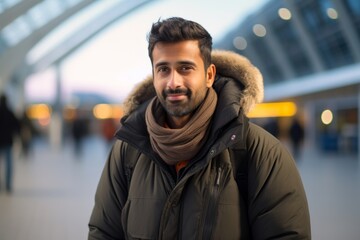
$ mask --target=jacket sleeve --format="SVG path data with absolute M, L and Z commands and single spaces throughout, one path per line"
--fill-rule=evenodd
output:
M 95 196 L 95 204 L 90 218 L 88 238 L 90 240 L 107 240 L 124 239 L 124 234 L 121 222 L 121 214 L 127 198 L 127 179 L 125 175 L 123 163 L 121 157 L 122 141 L 116 141 L 110 153 L 104 168 L 99 182 L 97 188 Z
M 253 239 L 257 240 L 274 239 L 311 239 L 310 219 L 308 205 L 304 188 L 295 161 L 286 149 L 278 140 L 261 128 L 253 124 L 250 124 L 247 142 L 250 155 L 248 169 L 248 212 L 249 222 Z

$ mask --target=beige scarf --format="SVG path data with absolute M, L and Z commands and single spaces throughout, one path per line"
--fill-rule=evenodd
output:
M 217 94 L 213 88 L 210 88 L 203 102 L 196 110 L 194 114 L 187 124 L 183 128 L 175 129 L 166 128 L 164 123 L 165 119 L 165 111 L 156 97 L 151 101 L 146 110 L 145 117 L 152 147 L 155 152 L 169 165 L 174 165 L 180 161 L 192 159 L 198 152 L 204 143 L 204 138 L 206 138 L 210 121 L 216 107 L 217 101 Z

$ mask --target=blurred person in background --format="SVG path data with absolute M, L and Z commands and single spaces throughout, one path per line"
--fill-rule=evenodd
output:
M 113 119 L 112 118 L 109 118 L 102 120 L 101 125 L 101 130 L 102 136 L 108 145 L 112 145 L 115 138 L 116 127 L 117 127 Z
M 268 131 L 270 133 L 275 137 L 278 138 L 280 137 L 280 133 L 279 122 L 277 118 L 270 118 L 264 126 L 264 129 Z
M 301 179 L 294 160 L 280 141 L 260 127 L 249 121 L 246 115 L 255 103 L 262 100 L 263 92 L 263 85 L 261 73 L 245 58 L 233 52 L 225 51 L 212 51 L 212 36 L 198 23 L 180 18 L 170 18 L 153 23 L 148 39 L 149 41 L 148 52 L 152 66 L 152 76 L 145 80 L 133 91 L 125 102 L 126 110 L 119 129 L 116 134 L 116 139 L 101 176 L 95 198 L 95 204 L 89 223 L 89 239 L 177 239 L 181 240 L 198 239 L 254 239 L 258 240 L 273 239 L 311 239 L 310 222 L 307 201 Z
M 301 147 L 303 143 L 304 139 L 304 135 L 305 135 L 303 126 L 302 125 L 300 122 L 299 118 L 295 117 L 292 122 L 289 129 L 289 134 L 291 145 L 291 146 L 295 159 L 299 158 Z
M 9 107 L 7 102 L 7 98 L 5 94 L 0 95 L 0 156 L 5 159 L 5 181 L 6 191 L 11 193 L 12 189 L 13 167 L 13 156 L 12 154 L 14 137 L 19 134 L 20 130 L 20 123 L 18 119 L 13 112 Z
M 37 135 L 38 132 L 30 118 L 28 116 L 26 111 L 24 111 L 20 119 L 20 127 L 21 125 L 20 132 L 20 137 L 22 150 L 22 154 L 26 159 L 31 151 L 31 150 L 33 138 Z
M 78 110 L 75 118 L 72 125 L 71 131 L 72 137 L 74 141 L 74 151 L 76 156 L 80 156 L 82 154 L 83 150 L 83 144 L 84 138 L 88 135 L 89 127 L 89 123 L 87 119 L 83 110 Z

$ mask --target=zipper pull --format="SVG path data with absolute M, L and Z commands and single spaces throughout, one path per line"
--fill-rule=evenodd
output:
M 219 186 L 220 185 L 220 181 L 222 169 L 221 167 L 218 167 L 217 172 L 216 186 Z

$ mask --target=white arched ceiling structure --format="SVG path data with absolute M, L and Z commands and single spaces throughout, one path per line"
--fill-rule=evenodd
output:
M 16 84 L 24 84 L 23 81 L 29 74 L 43 69 L 61 61 L 107 26 L 147 3 L 154 1 L 152 0 L 114 0 L 114 6 L 108 9 L 95 19 L 91 19 L 73 34 L 57 46 L 50 50 L 41 58 L 29 66 L 26 61 L 27 54 L 31 51 L 31 49 L 55 29 L 81 11 L 93 4 L 98 4 L 102 3 L 91 0 L 69 0 L 65 1 L 57 0 L 48 0 L 44 1 L 36 0 L 23 0 L 10 7 L 0 6 L 5 10 L 0 13 L 0 74 L 0 91 L 2 91 L 10 81 L 16 81 Z M 56 12 L 55 17 L 43 16 L 38 15 L 50 15 L 52 14 L 44 12 L 44 8 L 49 8 L 49 12 Z M 16 36 L 13 29 L 19 29 L 20 38 Z M 32 16 L 38 16 L 40 23 L 36 24 L 36 20 Z M 49 18 L 49 20 L 41 24 L 42 18 Z M 16 28 L 10 25 L 19 25 Z M 7 41 L 5 36 L 10 36 Z M 30 33 L 26 35 L 26 30 Z M 37 28 L 36 25 L 42 25 Z

